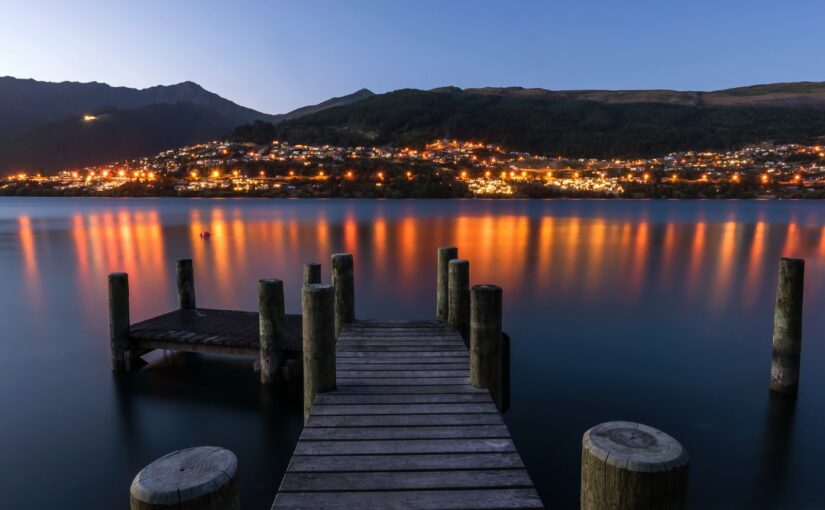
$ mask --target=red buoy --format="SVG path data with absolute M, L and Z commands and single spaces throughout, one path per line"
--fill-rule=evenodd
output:
M 200 237 L 206 239 L 210 238 L 211 237 L 211 233 L 209 231 L 205 231 L 200 233 Z

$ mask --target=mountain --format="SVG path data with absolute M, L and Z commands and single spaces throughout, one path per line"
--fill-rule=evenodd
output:
M 144 89 L 117 87 L 95 82 L 89 83 L 66 82 L 56 83 L 0 76 L 0 132 L 17 131 L 36 125 L 90 113 L 106 108 L 131 109 L 152 104 L 186 102 L 205 107 L 224 117 L 229 123 L 237 125 L 256 120 L 276 120 L 276 117 L 245 108 L 204 89 L 195 83 L 185 82 L 168 86 L 156 86 Z
M 462 89 L 467 93 L 482 95 L 495 95 L 530 98 L 565 98 L 612 103 L 657 103 L 696 106 L 744 107 L 749 106 L 804 107 L 825 108 L 825 82 L 794 82 L 749 86 L 707 92 L 699 91 L 653 90 L 566 90 L 554 91 L 537 88 L 507 87 L 498 88 L 492 87 Z M 431 90 L 437 92 L 457 92 L 462 90 L 455 87 L 443 87 Z
M 427 91 L 407 89 L 369 97 L 356 102 L 273 124 L 259 122 L 237 128 L 234 139 L 262 142 L 277 139 L 300 143 L 420 145 L 438 138 L 454 138 L 498 143 L 513 149 L 543 154 L 561 154 L 584 157 L 645 156 L 690 149 L 727 149 L 762 141 L 787 142 L 806 142 L 825 135 L 825 83 L 802 82 L 748 87 L 709 92 L 649 91 L 555 91 L 515 87 L 467 89 L 445 87 Z
M 276 122 L 298 118 L 307 115 L 325 110 L 334 107 L 348 105 L 375 95 L 373 92 L 365 88 L 363 88 L 353 93 L 340 97 L 334 97 L 319 104 L 306 106 L 296 109 L 286 114 L 276 115 Z
M 125 110 L 110 109 L 100 112 L 93 121 L 85 121 L 83 117 L 75 116 L 43 124 L 17 132 L 0 135 L 0 169 L 5 167 L 8 171 L 35 170 L 46 171 L 80 167 L 154 154 L 167 149 L 219 138 L 232 129 L 233 124 L 210 108 L 186 102 L 152 104 Z
M 239 125 L 252 122 L 280 122 L 337 106 L 349 104 L 374 95 L 364 88 L 347 96 L 336 98 L 279 115 L 269 115 L 239 105 L 207 90 L 192 82 L 138 89 L 111 86 L 103 83 L 48 82 L 0 76 L 0 174 L 21 171 L 52 171 L 153 154 L 171 148 L 212 140 L 226 135 Z M 97 116 L 95 120 L 83 121 L 85 115 Z

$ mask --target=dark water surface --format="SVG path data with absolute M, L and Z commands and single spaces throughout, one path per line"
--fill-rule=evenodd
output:
M 248 359 L 197 355 L 158 355 L 145 370 L 122 377 L 110 374 L 107 330 L 106 273 L 129 272 L 133 322 L 175 307 L 174 260 L 193 257 L 199 306 L 256 310 L 258 278 L 277 277 L 285 281 L 287 312 L 298 313 L 301 264 L 320 259 L 328 280 L 330 252 L 349 251 L 355 255 L 357 315 L 362 318 L 432 318 L 435 306 L 435 251 L 439 245 L 454 244 L 471 263 L 471 283 L 498 283 L 505 289 L 505 329 L 512 336 L 512 408 L 504 417 L 547 506 L 577 509 L 581 434 L 590 426 L 612 419 L 640 421 L 665 430 L 681 441 L 691 452 L 691 508 L 825 508 L 825 215 L 825 205 L 817 202 L 717 201 L 294 201 L 126 199 L 0 199 L 0 491 L 7 509 L 63 508 L 69 494 L 72 508 L 127 508 L 129 481 L 141 467 L 171 450 L 194 445 L 221 445 L 239 455 L 243 508 L 269 508 L 300 431 L 300 389 L 263 389 Z M 770 399 L 768 391 L 771 331 L 777 260 L 782 255 L 807 259 L 801 392 L 795 404 Z M 206 242 L 198 236 L 206 229 L 214 235 Z

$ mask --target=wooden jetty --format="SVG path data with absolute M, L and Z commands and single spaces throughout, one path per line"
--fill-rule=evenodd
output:
M 345 325 L 335 347 L 337 390 L 317 394 L 272 509 L 323 508 L 408 508 L 431 509 L 464 508 L 542 508 L 539 496 L 488 390 L 470 385 L 470 354 L 460 334 L 441 321 L 359 322 Z
M 302 349 L 301 315 L 284 314 L 283 282 L 272 279 L 259 281 L 259 312 L 200 308 L 196 306 L 194 275 L 191 259 L 182 259 L 177 262 L 177 284 L 179 309 L 132 324 L 130 320 L 128 275 L 124 273 L 109 274 L 109 303 L 110 345 L 112 357 L 112 369 L 116 371 L 130 371 L 141 365 L 140 357 L 155 349 L 185 352 L 210 353 L 259 357 L 255 364 L 260 368 L 262 382 L 266 383 L 283 378 L 294 378 L 300 373 L 298 360 Z M 304 283 L 320 282 L 320 265 L 310 264 L 305 268 Z
M 129 317 L 128 278 L 125 273 L 109 274 L 109 308 L 112 369 L 129 371 L 133 358 L 152 348 L 260 356 L 261 382 L 273 382 L 291 355 L 302 354 L 305 425 L 271 508 L 276 509 L 467 509 L 544 508 L 501 415 L 509 405 L 509 338 L 502 330 L 502 288 L 492 285 L 469 286 L 469 261 L 458 258 L 457 248 L 447 247 L 438 251 L 436 320 L 415 321 L 356 321 L 352 255 L 332 255 L 332 285 L 321 284 L 319 263 L 305 265 L 300 315 L 285 315 L 281 280 L 259 280 L 259 313 L 196 308 L 191 260 L 178 261 L 178 310 L 131 325 Z M 589 429 L 582 438 L 581 509 L 686 508 L 689 455 L 679 442 L 665 433 L 641 423 L 613 420 Z M 782 259 L 774 327 L 774 348 L 771 387 L 776 392 L 794 394 L 798 385 L 804 260 Z M 158 461 L 167 472 L 157 484 L 146 484 L 139 473 L 132 491 L 132 510 L 151 508 L 155 500 L 165 505 L 167 482 L 203 486 L 203 472 L 187 473 L 188 457 L 177 452 Z M 222 501 L 227 491 L 237 507 L 233 484 L 211 484 L 195 495 Z M 227 479 L 225 469 L 205 466 L 206 475 Z M 235 508 L 222 502 L 213 508 Z

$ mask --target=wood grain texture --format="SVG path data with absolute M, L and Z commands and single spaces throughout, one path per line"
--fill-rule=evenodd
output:
M 219 447 L 205 446 L 175 451 L 151 463 L 135 476 L 130 489 L 130 502 L 132 510 L 189 509 L 212 510 L 239 510 L 239 495 L 237 483 L 238 460 L 232 452 Z
M 653 508 L 667 510 L 681 510 L 686 508 L 686 502 L 689 458 L 686 450 L 672 437 L 658 430 L 640 423 L 616 421 L 604 423 L 590 429 L 584 434 L 582 442 L 581 491 L 581 510 L 589 510 Z
M 369 322 L 360 321 L 344 326 L 336 344 L 337 389 L 316 395 L 311 410 L 272 508 L 281 509 L 314 508 L 542 508 L 542 504 L 489 391 L 469 385 L 469 355 L 459 333 L 440 322 L 422 323 L 383 322 L 373 328 Z

